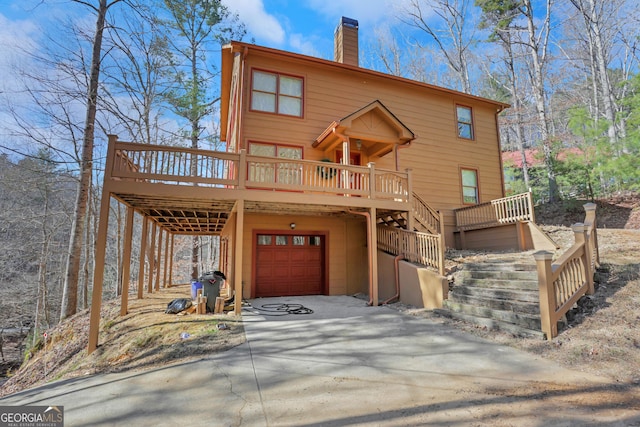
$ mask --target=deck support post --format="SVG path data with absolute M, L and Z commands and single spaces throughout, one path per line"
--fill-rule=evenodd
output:
M 168 287 L 171 287 L 173 283 L 172 281 L 173 275 L 172 276 L 173 268 L 174 251 L 175 245 L 175 237 L 173 233 L 171 233 L 170 251 L 169 260 L 169 270 L 168 277 L 169 275 L 168 283 Z
M 244 222 L 244 200 L 241 199 L 236 202 L 234 209 L 236 212 L 235 237 L 234 246 L 234 273 L 233 278 L 235 294 L 234 303 L 234 313 L 237 315 L 241 315 L 243 294 L 242 274 L 243 246 Z
M 121 302 L 120 315 L 123 316 L 128 313 L 128 298 L 130 278 L 131 257 L 134 213 L 134 209 L 127 206 L 124 236 L 124 244 L 122 262 L 123 262 L 122 273 L 120 280 L 121 290 Z
M 157 249 L 157 255 L 155 258 L 157 259 L 156 268 L 155 279 L 154 290 L 159 292 L 160 286 L 160 278 L 161 266 L 162 254 L 163 240 L 165 237 L 164 229 L 162 227 L 158 227 L 159 231 Z
M 141 240 L 140 244 L 139 267 L 138 281 L 137 294 L 138 300 L 143 298 L 144 283 L 145 271 L 145 262 L 146 252 L 148 233 L 148 219 L 144 215 L 141 221 L 143 221 L 142 225 Z
M 377 252 L 377 230 L 376 223 L 377 213 L 376 208 L 370 208 L 368 222 L 370 239 L 368 247 L 369 257 L 370 277 L 372 292 L 371 298 L 373 307 L 379 305 L 378 271 Z
M 101 314 L 102 292 L 106 250 L 110 204 L 111 194 L 108 183 L 111 177 L 110 175 L 113 168 L 113 160 L 115 156 L 115 144 L 117 141 L 117 135 L 108 135 L 109 139 L 103 185 L 103 191 L 101 199 L 98 233 L 96 244 L 95 261 L 93 279 L 92 299 L 90 311 L 90 320 L 87 353 L 90 354 L 97 349 L 99 334 L 99 327 Z
M 154 222 L 151 225 L 151 241 L 147 251 L 147 255 L 149 262 L 149 274 L 147 286 L 147 291 L 149 294 L 153 293 L 153 282 L 156 266 L 155 267 L 156 241 L 157 226 Z

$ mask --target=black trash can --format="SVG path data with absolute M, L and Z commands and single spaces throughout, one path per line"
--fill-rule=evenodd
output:
M 203 295 L 207 297 L 207 301 L 206 305 L 207 309 L 207 312 L 214 312 L 216 299 L 220 294 L 220 289 L 223 283 L 226 278 L 224 274 L 218 271 L 204 273 L 198 280 L 202 283 Z

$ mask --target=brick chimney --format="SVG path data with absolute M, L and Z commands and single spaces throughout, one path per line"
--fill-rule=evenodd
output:
M 358 21 L 350 18 L 342 17 L 340 23 L 335 31 L 334 38 L 334 58 L 336 62 L 357 66 L 359 65 L 358 60 Z

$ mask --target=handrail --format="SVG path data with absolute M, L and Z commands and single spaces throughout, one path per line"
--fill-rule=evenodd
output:
M 262 189 L 333 194 L 333 195 L 366 197 L 374 199 L 387 199 L 405 202 L 409 201 L 409 173 L 377 169 L 372 162 L 367 166 L 347 165 L 317 161 L 278 158 L 248 155 L 244 149 L 239 153 L 230 153 L 182 147 L 141 144 L 117 141 L 114 148 L 117 160 L 113 164 L 112 170 L 106 172 L 110 179 L 139 181 L 177 185 L 196 185 L 208 187 Z
M 462 231 L 515 223 L 519 221 L 527 221 L 534 222 L 534 213 L 531 192 L 521 194 L 495 200 L 477 205 L 469 206 L 455 210 L 456 226 L 458 231 Z
M 377 230 L 378 248 L 394 255 L 401 255 L 409 261 L 432 267 L 438 270 L 440 275 L 444 275 L 444 255 L 442 249 L 442 235 L 425 233 L 405 230 L 400 228 L 378 225 Z
M 414 192 L 412 198 L 413 204 L 412 206 L 415 219 L 427 229 L 431 234 L 439 234 L 441 230 L 440 214 L 415 193 Z
M 533 254 L 537 264 L 540 301 L 541 327 L 546 336 L 550 340 L 558 335 L 557 323 L 584 294 L 594 294 L 594 275 L 595 269 L 599 264 L 598 258 L 597 235 L 595 224 L 595 204 L 591 203 L 584 205 L 586 213 L 585 223 L 579 223 L 572 226 L 574 232 L 575 244 L 552 264 L 553 253 L 546 251 L 540 251 Z

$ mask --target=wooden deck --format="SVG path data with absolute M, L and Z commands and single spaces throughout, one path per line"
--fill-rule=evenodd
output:
M 245 211 L 280 214 L 345 215 L 348 210 L 367 210 L 373 208 L 386 210 L 409 211 L 412 205 L 411 177 L 410 171 L 402 172 L 376 169 L 375 165 L 357 166 L 306 160 L 294 160 L 248 155 L 244 150 L 239 153 L 230 153 L 169 146 L 161 146 L 117 141 L 116 137 L 110 136 L 104 189 L 118 200 L 148 216 L 171 232 L 179 234 L 217 234 L 222 230 L 236 202 L 243 199 Z

